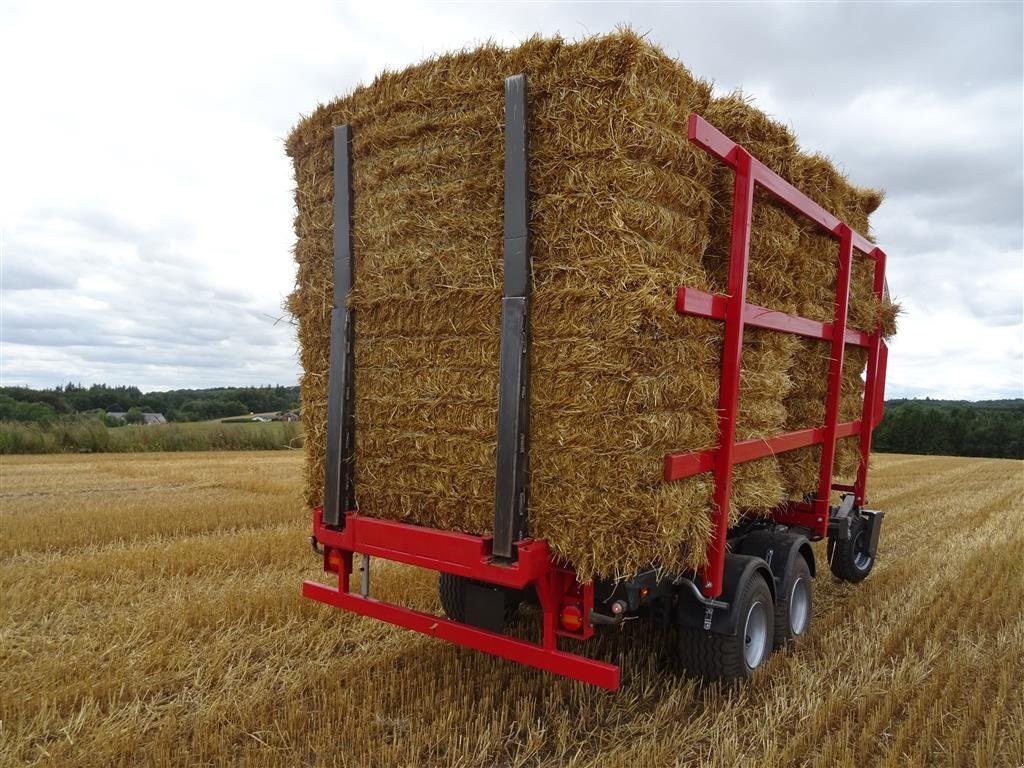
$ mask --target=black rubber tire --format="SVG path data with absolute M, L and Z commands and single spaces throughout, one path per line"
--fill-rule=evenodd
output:
M 746 681 L 766 661 L 772 650 L 774 632 L 773 627 L 774 612 L 772 595 L 767 583 L 760 575 L 754 575 L 749 580 L 736 600 L 736 610 L 741 618 L 739 630 L 735 636 L 720 635 L 697 629 L 679 628 L 679 655 L 681 663 L 689 674 L 709 682 L 721 681 L 725 682 Z M 767 626 L 763 641 L 764 645 L 760 660 L 754 667 L 748 665 L 744 651 L 746 644 L 744 625 L 751 608 L 758 600 L 767 606 L 764 616 Z
M 470 583 L 467 579 L 448 573 L 440 572 L 438 586 L 441 605 L 446 616 L 453 621 L 465 622 L 466 586 Z
M 450 619 L 461 623 L 465 623 L 466 593 L 466 586 L 473 582 L 466 578 L 440 571 L 438 587 L 440 600 L 445 615 Z M 519 605 L 522 599 L 522 594 L 519 590 L 505 589 L 505 623 L 507 624 L 513 620 L 518 610 Z
M 804 556 L 797 553 L 787 569 L 784 582 L 778 590 L 774 615 L 774 649 L 781 649 L 793 643 L 806 632 L 810 624 L 813 602 L 813 579 L 809 565 Z M 794 587 L 800 579 L 807 586 L 806 617 L 798 634 L 794 632 L 790 610 Z
M 864 580 L 872 571 L 876 558 L 863 552 L 861 546 L 867 535 L 867 522 L 862 518 L 858 517 L 851 522 L 850 540 L 828 538 L 827 555 L 830 569 L 836 578 L 851 583 L 857 583 Z

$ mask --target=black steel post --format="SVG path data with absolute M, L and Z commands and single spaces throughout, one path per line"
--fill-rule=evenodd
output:
M 514 543 L 526 537 L 527 509 L 529 388 L 529 307 L 530 285 L 528 161 L 526 99 L 526 76 L 521 74 L 507 78 L 505 84 L 504 230 L 504 290 L 500 346 L 499 393 L 493 553 L 499 557 L 510 558 L 514 556 Z
M 348 297 L 354 281 L 352 227 L 353 201 L 351 170 L 351 129 L 347 124 L 334 128 L 334 297 L 331 318 L 331 339 L 328 396 L 328 412 L 323 522 L 328 525 L 344 525 L 346 511 L 354 508 L 354 312 L 348 308 Z

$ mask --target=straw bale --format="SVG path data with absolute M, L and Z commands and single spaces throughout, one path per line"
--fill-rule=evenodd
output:
M 792 384 L 789 373 L 799 342 L 792 335 L 752 328 L 745 330 L 737 426 L 738 440 L 768 437 L 782 432 L 787 418 L 784 402 Z M 791 266 L 796 254 L 799 226 L 794 217 L 759 188 L 755 193 L 752 213 L 747 292 L 747 301 L 786 312 L 796 311 L 795 288 Z M 704 118 L 746 148 L 778 174 L 789 177 L 799 151 L 795 137 L 789 129 L 757 109 L 739 92 L 713 99 Z M 735 174 L 723 164 L 715 167 L 713 190 L 716 206 L 710 227 L 710 245 L 702 260 L 715 291 L 727 294 Z M 730 518 L 735 523 L 741 513 L 768 511 L 787 495 L 777 457 L 767 457 L 735 467 Z
M 484 533 L 492 525 L 502 250 L 502 129 L 504 76 L 524 71 L 529 79 L 533 263 L 530 529 L 575 563 L 582 573 L 625 572 L 657 561 L 679 567 L 701 561 L 709 525 L 710 487 L 707 477 L 667 485 L 661 481 L 662 456 L 668 452 L 714 445 L 720 324 L 674 314 L 671 293 L 681 283 L 709 287 L 700 258 L 708 239 L 713 161 L 685 140 L 688 111 L 707 108 L 711 89 L 636 36 L 628 33 L 573 44 L 537 39 L 509 52 L 492 46 L 436 59 L 400 73 L 387 73 L 349 97 L 323 107 L 300 123 L 288 143 L 296 167 L 299 276 L 290 306 L 299 318 L 303 365 L 304 420 L 308 427 L 307 502 L 318 503 L 322 478 L 331 256 L 331 128 L 344 121 L 354 125 L 356 286 L 349 303 L 357 311 L 357 495 L 362 509 L 419 523 Z
M 332 278 L 332 129 L 343 122 L 354 126 L 355 286 L 348 303 L 356 313 L 356 503 L 369 514 L 482 534 L 492 528 L 502 267 L 503 79 L 523 71 L 529 78 L 531 225 L 533 272 L 531 378 L 530 529 L 586 577 L 624 575 L 653 564 L 681 570 L 702 565 L 710 524 L 713 482 L 708 474 L 669 484 L 661 480 L 664 454 L 715 446 L 722 324 L 675 314 L 673 298 L 678 284 L 722 292 L 727 268 L 731 173 L 686 140 L 687 116 L 699 111 L 788 178 L 803 170 L 806 184 L 831 184 L 828 172 L 802 159 L 792 133 L 735 96 L 712 100 L 710 87 L 635 34 L 624 32 L 574 43 L 537 37 L 510 51 L 491 45 L 433 59 L 401 72 L 392 72 L 305 117 L 287 140 L 296 175 L 297 281 L 288 303 L 299 324 L 304 423 L 307 431 L 306 502 L 317 505 L 322 495 Z M 801 286 L 803 278 L 830 279 L 824 253 L 800 254 L 810 234 L 784 210 L 759 194 L 755 204 L 749 300 L 791 312 L 833 298 Z M 738 438 L 763 437 L 780 432 L 794 419 L 787 407 L 796 395 L 802 342 L 792 336 L 753 329 L 745 335 Z M 775 457 L 736 466 L 732 517 L 769 508 L 796 488 Z M 866 217 L 871 200 L 856 198 Z

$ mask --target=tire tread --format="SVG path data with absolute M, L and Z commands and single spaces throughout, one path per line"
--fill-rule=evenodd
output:
M 748 679 L 752 673 L 746 666 L 743 653 L 743 640 L 741 631 L 734 636 L 719 635 L 699 629 L 679 628 L 679 653 L 681 662 L 690 674 L 708 682 L 719 681 L 731 682 Z M 738 601 L 743 613 L 759 592 L 762 599 L 772 604 L 771 592 L 767 584 L 761 576 L 757 575 L 750 579 Z M 774 611 L 768 611 L 768 620 L 773 623 Z M 768 637 L 773 637 L 773 627 L 769 627 Z M 773 649 L 769 644 L 768 653 Z
M 858 518 L 851 527 L 850 540 L 828 539 L 827 554 L 830 570 L 836 578 L 849 583 L 858 583 L 864 580 L 873 569 L 875 562 L 873 557 L 867 568 L 862 570 L 857 568 L 854 560 L 855 556 L 854 543 L 858 535 L 865 526 L 864 520 Z

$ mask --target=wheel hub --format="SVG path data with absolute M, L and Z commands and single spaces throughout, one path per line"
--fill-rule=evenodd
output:
M 790 631 L 793 636 L 798 636 L 802 634 L 809 623 L 810 611 L 810 586 L 804 578 L 798 577 L 793 584 L 789 598 L 789 611 Z
M 873 558 L 863 548 L 864 532 L 860 531 L 855 538 L 852 546 L 853 550 L 853 561 L 854 565 L 858 570 L 863 571 L 870 567 Z
M 752 604 L 747 614 L 744 626 L 744 659 L 748 668 L 755 669 L 761 664 L 764 659 L 767 642 L 767 610 L 764 604 L 759 601 Z

